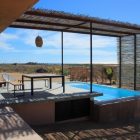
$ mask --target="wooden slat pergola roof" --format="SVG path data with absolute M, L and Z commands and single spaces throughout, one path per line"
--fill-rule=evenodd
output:
M 10 27 L 18 28 L 35 29 L 43 30 L 58 31 L 68 32 L 75 33 L 89 34 L 91 33 L 90 28 L 91 30 L 91 26 L 90 26 L 92 23 L 92 34 L 99 35 L 112 36 L 116 37 L 123 36 L 138 34 L 140 33 L 140 25 L 133 24 L 116 21 L 108 20 L 92 17 L 80 15 L 76 15 L 68 13 L 55 11 L 50 10 L 36 9 L 31 9 L 27 11 L 9 26 Z

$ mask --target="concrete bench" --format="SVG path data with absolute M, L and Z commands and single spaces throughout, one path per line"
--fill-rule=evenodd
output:
M 5 107 L 0 109 L 0 140 L 20 140 L 18 139 L 23 140 L 42 140 L 42 139 L 28 124 L 16 113 L 15 113 L 11 107 Z

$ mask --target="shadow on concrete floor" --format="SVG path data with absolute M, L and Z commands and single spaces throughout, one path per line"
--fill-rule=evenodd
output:
M 140 138 L 140 126 L 138 122 L 128 123 L 119 123 L 101 124 L 95 123 L 91 121 L 80 121 L 82 122 L 77 122 L 61 123 L 44 126 L 36 127 L 34 126 L 33 128 L 39 135 L 43 137 L 44 140 L 85 140 L 127 140 L 125 139 L 134 140 L 139 140 Z

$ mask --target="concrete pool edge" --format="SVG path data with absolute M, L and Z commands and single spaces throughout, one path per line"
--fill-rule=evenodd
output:
M 138 91 L 130 89 L 121 88 L 115 87 L 109 85 L 105 85 L 97 84 L 93 83 L 93 92 L 98 92 L 103 94 L 103 97 L 99 97 L 97 98 L 99 99 L 95 98 L 96 103 L 98 103 L 102 102 L 107 103 L 111 101 L 115 102 L 120 100 L 124 100 L 132 98 L 136 98 L 136 97 L 140 96 L 140 91 Z M 68 85 L 72 87 L 82 89 L 88 91 L 88 89 L 89 83 L 85 82 L 73 81 L 71 82 L 67 82 Z M 110 94 L 110 95 L 108 94 L 109 92 Z M 112 96 L 111 94 L 112 91 Z M 116 92 L 115 90 L 116 88 Z
M 125 97 L 116 99 L 112 100 L 114 99 L 110 100 L 104 101 L 98 101 L 95 99 L 94 98 L 94 103 L 97 105 L 105 105 L 115 103 L 123 102 L 136 99 L 140 99 L 140 95 L 136 95 L 136 96 Z
M 138 90 L 138 92 L 133 90 L 125 89 L 123 89 L 123 90 L 135 92 L 134 95 L 132 92 L 132 96 L 130 93 L 130 96 L 123 96 L 119 98 L 116 99 L 104 100 L 103 101 L 94 99 L 91 98 L 91 107 L 93 108 L 92 111 L 91 117 L 93 120 L 94 121 L 100 123 L 124 122 L 135 121 L 140 120 L 140 94 L 136 94 L 140 92 Z M 77 82 L 71 82 L 72 84 L 76 83 L 77 84 L 87 84 L 89 83 Z M 107 85 L 101 85 L 102 87 L 106 87 L 115 89 L 115 87 L 105 86 Z M 97 83 L 96 85 L 98 85 Z

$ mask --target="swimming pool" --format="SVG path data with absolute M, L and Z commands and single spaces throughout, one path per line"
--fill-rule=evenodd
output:
M 116 88 L 108 86 L 96 84 L 91 85 L 93 86 L 93 92 L 96 92 L 103 93 L 103 96 L 95 97 L 95 101 L 100 101 L 98 102 L 105 101 L 115 100 L 119 99 L 131 97 L 140 96 L 140 91 L 136 91 L 125 89 L 120 88 Z M 70 85 L 69 86 L 82 89 L 88 90 L 90 89 L 90 85 L 89 83 L 79 82 L 71 82 L 66 84 Z

